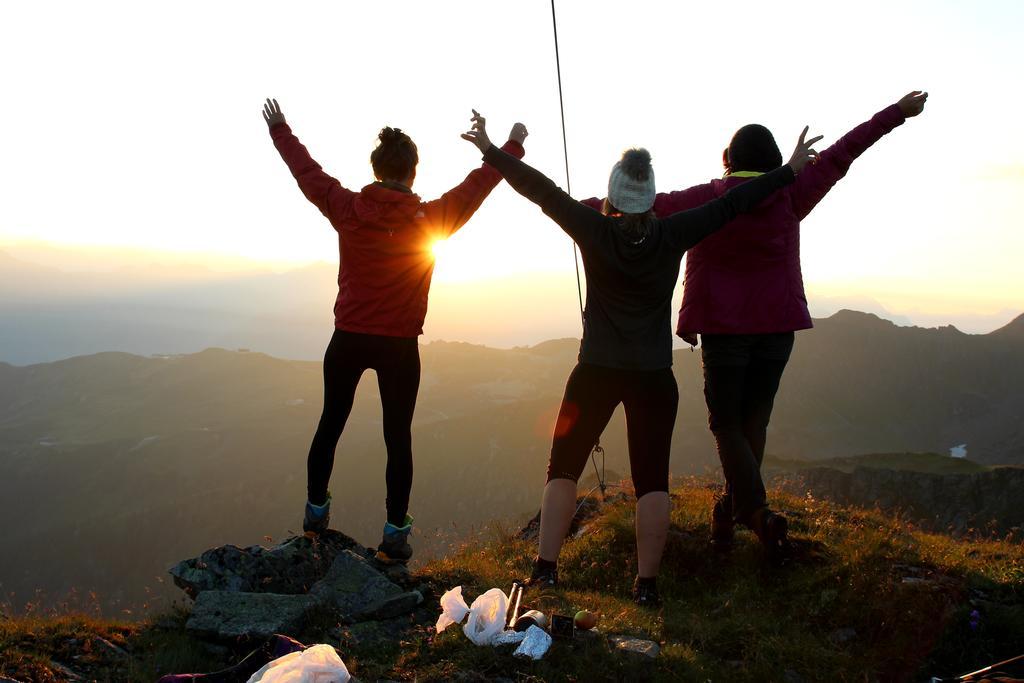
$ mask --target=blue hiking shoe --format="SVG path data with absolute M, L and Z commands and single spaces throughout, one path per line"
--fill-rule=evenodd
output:
M 406 514 L 403 526 L 398 527 L 388 522 L 384 527 L 382 540 L 378 548 L 378 558 L 386 561 L 407 562 L 411 557 L 413 552 L 408 540 L 412 527 L 413 520 L 412 516 Z
M 328 492 L 327 499 L 323 505 L 315 505 L 307 500 L 303 523 L 303 531 L 319 534 L 327 530 L 329 525 L 331 496 Z

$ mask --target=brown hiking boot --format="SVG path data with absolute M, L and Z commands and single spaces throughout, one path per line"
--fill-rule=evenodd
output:
M 757 510 L 750 516 L 748 525 L 761 542 L 771 558 L 778 558 L 784 555 L 789 548 L 788 531 L 788 522 L 785 517 L 773 512 L 765 506 Z
M 533 569 L 530 577 L 524 581 L 524 585 L 531 587 L 539 587 L 542 589 L 557 587 L 559 582 L 558 576 L 557 563 L 542 561 L 539 557 L 535 559 Z

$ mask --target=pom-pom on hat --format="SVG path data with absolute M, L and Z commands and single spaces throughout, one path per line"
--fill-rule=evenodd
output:
M 608 191 L 608 200 L 614 208 L 623 213 L 645 213 L 651 209 L 655 200 L 655 180 L 650 154 L 646 149 L 635 148 L 624 151 L 622 157 L 613 167 L 609 178 Z

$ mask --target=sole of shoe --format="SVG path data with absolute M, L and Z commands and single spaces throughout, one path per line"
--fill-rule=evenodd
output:
M 408 563 L 411 558 L 395 558 L 388 555 L 383 550 L 377 550 L 375 556 L 376 560 L 384 564 L 401 564 L 403 565 Z

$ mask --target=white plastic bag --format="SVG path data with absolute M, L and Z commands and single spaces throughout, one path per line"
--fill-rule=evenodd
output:
M 306 650 L 291 653 L 270 662 L 255 673 L 248 679 L 248 683 L 347 683 L 352 679 L 345 665 L 332 646 L 325 644 L 313 645 Z
M 436 623 L 436 629 L 437 633 L 443 632 L 448 626 L 462 622 L 469 610 L 462 596 L 462 586 L 456 586 L 443 594 L 440 600 L 442 612 Z
M 464 631 L 467 637 L 475 644 L 479 646 L 490 645 L 493 639 L 504 630 L 505 620 L 508 604 L 508 597 L 501 589 L 493 588 L 481 595 L 473 602 L 469 609 L 469 618 L 464 626 Z

